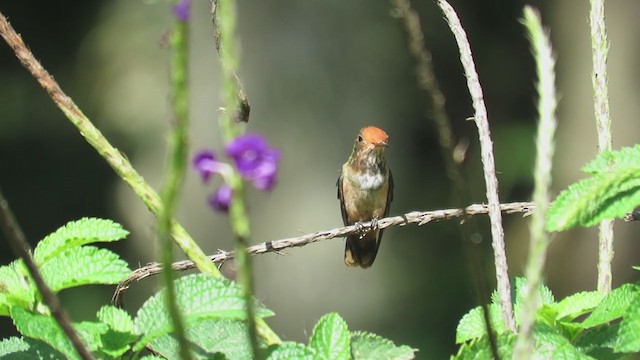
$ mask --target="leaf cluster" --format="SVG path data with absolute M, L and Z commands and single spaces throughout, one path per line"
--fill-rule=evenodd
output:
M 620 359 L 631 353 L 640 352 L 640 284 L 625 284 L 606 295 L 596 291 L 579 292 L 556 302 L 548 287 L 542 286 L 540 295 L 542 306 L 537 312 L 533 333 L 535 344 L 535 351 L 533 358 L 584 359 Z M 453 359 L 492 359 L 492 354 L 481 307 L 476 307 L 463 316 L 457 327 L 455 342 L 462 345 Z M 499 305 L 495 299 L 488 307 L 492 329 L 495 333 L 499 353 L 502 358 L 511 358 L 516 335 L 506 329 L 500 316 Z M 522 278 L 517 278 L 515 288 L 514 311 L 518 323 L 523 291 L 526 281 Z
M 246 319 L 246 306 L 243 288 L 228 280 L 195 273 L 175 280 L 176 301 L 182 313 L 193 359 L 246 359 L 252 356 Z M 92 284 L 115 284 L 127 278 L 131 272 L 126 263 L 113 252 L 87 245 L 92 243 L 122 240 L 128 233 L 120 225 L 108 220 L 87 218 L 69 223 L 41 241 L 34 251 L 34 257 L 48 285 L 55 293 L 70 287 Z M 114 306 L 105 305 L 96 313 L 96 320 L 73 323 L 74 328 L 87 348 L 99 359 L 180 359 L 180 350 L 165 301 L 165 290 L 161 290 L 147 299 L 134 316 Z M 22 336 L 0 340 L 0 358 L 59 359 L 80 359 L 74 347 L 44 304 L 22 261 L 18 260 L 0 268 L 0 315 L 10 316 Z M 377 358 L 394 359 L 412 359 L 416 350 L 406 346 L 397 346 L 392 342 L 377 335 L 363 332 L 350 332 L 344 320 L 338 314 L 330 313 L 318 320 L 308 345 L 292 342 L 274 345 L 260 344 L 267 359 L 366 359 Z M 274 312 L 255 302 L 256 316 L 263 318 L 272 316 Z M 153 350 L 154 355 L 143 355 L 146 348 Z
M 570 186 L 559 194 L 552 204 L 547 214 L 546 227 L 548 231 L 560 231 L 579 226 L 592 226 L 606 219 L 620 218 L 631 211 L 640 204 L 640 144 L 615 151 L 606 151 L 601 153 L 584 167 L 583 171 L 592 176 L 582 180 Z

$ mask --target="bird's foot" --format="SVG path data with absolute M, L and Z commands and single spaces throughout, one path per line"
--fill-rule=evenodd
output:
M 372 230 L 377 230 L 378 228 L 378 220 L 375 216 L 371 221 L 370 228 Z

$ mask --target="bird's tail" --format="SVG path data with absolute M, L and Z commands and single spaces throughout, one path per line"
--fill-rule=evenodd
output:
M 376 257 L 380 243 L 380 240 L 382 236 L 382 230 L 378 231 L 370 231 L 363 236 L 361 235 L 351 235 L 346 238 L 344 260 L 346 265 L 350 267 L 359 266 L 366 269 L 372 265 Z

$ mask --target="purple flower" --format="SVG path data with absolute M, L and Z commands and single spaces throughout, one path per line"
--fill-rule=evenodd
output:
M 209 197 L 209 205 L 215 210 L 221 212 L 228 212 L 229 206 L 233 195 L 231 187 L 223 183 L 216 191 L 216 192 Z
M 277 179 L 277 165 L 280 157 L 280 153 L 277 149 L 270 148 L 266 140 L 261 136 L 254 134 L 246 134 L 235 139 L 225 147 L 227 155 L 233 159 L 239 172 L 244 178 L 253 182 L 254 186 L 260 190 L 271 190 L 275 184 Z
M 180 21 L 183 22 L 187 22 L 190 18 L 190 12 L 191 0 L 179 0 L 179 1 L 173 8 L 173 13 L 176 18 Z
M 206 150 L 202 150 L 196 154 L 193 158 L 192 162 L 195 169 L 200 175 L 204 183 L 208 183 L 210 179 L 212 174 L 216 173 L 220 173 L 224 164 L 218 161 L 213 151 Z

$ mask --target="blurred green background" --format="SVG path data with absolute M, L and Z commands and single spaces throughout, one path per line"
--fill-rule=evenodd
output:
M 418 90 L 400 21 L 391 16 L 388 1 L 239 1 L 239 35 L 242 57 L 240 75 L 252 106 L 249 131 L 262 133 L 283 152 L 279 184 L 271 194 L 248 192 L 255 244 L 342 225 L 335 186 L 341 164 L 348 158 L 356 131 L 366 125 L 379 125 L 391 135 L 388 159 L 397 186 L 391 214 L 455 207 L 433 129 L 426 95 Z M 353 330 L 367 330 L 419 349 L 418 358 L 441 359 L 455 351 L 454 337 L 457 320 L 479 301 L 473 285 L 475 275 L 484 276 L 495 286 L 487 218 L 477 219 L 484 239 L 476 248 L 485 262 L 486 274 L 471 274 L 456 221 L 388 229 L 375 264 L 369 271 L 344 267 L 342 238 L 285 251 L 286 255 L 263 255 L 254 258 L 258 298 L 277 313 L 268 323 L 286 340 L 306 340 L 316 320 L 325 312 L 338 311 Z M 56 78 L 62 87 L 155 188 L 161 186 L 171 114 L 166 40 L 172 21 L 169 4 L 118 0 L 55 2 L 4 1 L 0 8 L 41 62 Z M 83 139 L 3 44 L 0 48 L 0 184 L 28 238 L 34 243 L 68 221 L 89 215 L 114 219 L 132 232 L 128 239 L 114 248 L 135 268 L 157 259 L 153 216 Z M 469 35 L 489 113 L 502 201 L 528 201 L 531 194 L 535 123 L 534 67 L 522 26 L 517 22 L 525 2 L 508 0 L 488 2 L 452 1 Z M 556 193 L 582 176 L 579 170 L 597 151 L 591 94 L 588 2 L 571 0 L 529 2 L 541 9 L 544 23 L 549 26 L 558 60 L 558 88 L 561 95 L 553 189 Z M 610 86 L 614 148 L 637 143 L 640 130 L 635 116 L 640 112 L 638 73 L 640 24 L 636 20 L 640 3 L 634 0 L 607 2 L 610 49 Z M 473 114 L 455 43 L 435 3 L 414 0 L 457 137 L 470 141 L 467 168 L 474 203 L 485 201 L 475 124 L 464 120 Z M 205 148 L 221 149 L 217 120 L 220 97 L 220 69 L 213 43 L 208 1 L 193 1 L 190 152 Z M 596 288 L 597 235 L 595 229 L 579 229 L 557 235 L 548 256 L 547 283 L 558 298 L 577 291 Z M 205 199 L 215 188 L 202 186 L 194 172 L 188 172 L 178 218 L 208 253 L 233 247 L 226 218 L 209 210 Z M 638 264 L 637 224 L 616 223 L 614 286 L 639 278 L 629 267 Z M 75 320 L 92 319 L 100 306 L 109 302 L 114 287 L 91 287 L 60 294 Z M 510 214 L 504 218 L 511 277 L 523 274 L 528 244 L 527 220 Z M 148 279 L 134 285 L 124 301 L 132 313 L 157 287 L 157 279 Z M 16 334 L 9 319 L 0 319 L 0 338 Z M 0 234 L 0 265 L 14 259 Z

